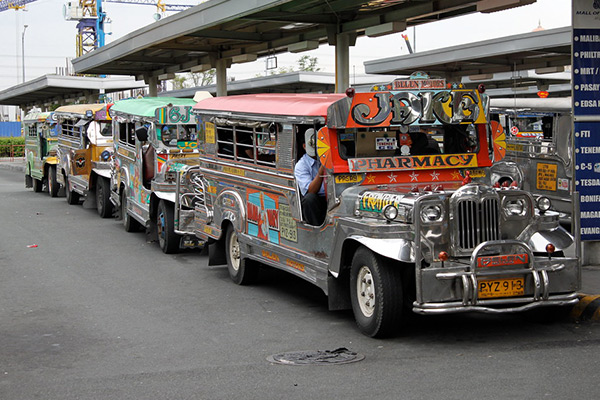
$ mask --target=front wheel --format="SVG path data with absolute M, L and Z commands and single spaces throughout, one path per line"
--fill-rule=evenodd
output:
M 107 179 L 102 177 L 98 177 L 96 184 L 96 198 L 97 212 L 101 218 L 106 218 L 113 215 L 113 206 L 110 200 L 110 195 L 109 184 Z
M 403 294 L 400 270 L 392 264 L 385 264 L 383 258 L 365 247 L 361 247 L 356 252 L 352 261 L 350 281 L 351 303 L 356 322 L 361 332 L 369 337 L 384 337 L 393 334 L 399 326 L 402 319 L 403 307 Z
M 242 257 L 240 245 L 238 241 L 238 236 L 235 230 L 232 226 L 229 226 L 226 236 L 226 256 L 229 274 L 233 282 L 239 285 L 247 285 L 255 282 L 258 276 L 258 266 L 251 263 L 251 260 L 247 260 Z
M 57 197 L 59 192 L 60 186 L 57 180 L 57 173 L 56 166 L 51 165 L 49 168 L 48 187 L 49 193 L 51 197 Z
M 173 205 L 162 200 L 159 203 L 156 221 L 158 238 L 160 247 L 165 254 L 172 254 L 178 252 L 181 240 L 181 235 L 176 234 L 174 231 L 174 214 Z

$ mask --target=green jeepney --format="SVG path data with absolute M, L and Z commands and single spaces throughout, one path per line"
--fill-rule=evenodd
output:
M 179 170 L 198 164 L 196 122 L 192 112 L 192 107 L 196 102 L 190 99 L 160 97 L 156 98 L 128 99 L 116 102 L 111 109 L 113 120 L 114 150 L 113 167 L 111 178 L 111 201 L 116 205 L 126 231 L 146 230 L 149 240 L 158 240 L 161 249 L 166 253 L 175 253 L 182 248 L 195 247 L 198 242 L 194 236 L 174 230 L 174 210 L 176 183 L 176 177 Z
M 27 114 L 23 120 L 22 124 L 25 137 L 25 159 L 26 157 L 25 179 L 26 187 L 33 187 L 34 192 L 41 192 L 45 184 L 52 197 L 56 197 L 59 191 L 55 190 L 50 190 L 58 187 L 56 175 L 56 166 L 58 162 L 57 153 L 57 148 L 58 142 L 57 138 L 56 121 L 52 112 L 45 112 L 35 111 Z

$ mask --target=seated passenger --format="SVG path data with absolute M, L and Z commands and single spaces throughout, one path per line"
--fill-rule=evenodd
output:
M 323 177 L 325 173 L 324 167 L 320 163 L 316 155 L 316 132 L 311 128 L 305 131 L 303 147 L 306 152 L 296 164 L 294 173 L 302 196 L 301 201 L 303 216 L 307 223 L 314 226 L 320 226 L 323 222 L 325 218 L 327 207 L 323 182 Z

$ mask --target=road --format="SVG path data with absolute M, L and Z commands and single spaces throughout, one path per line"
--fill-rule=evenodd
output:
M 54 198 L 24 188 L 22 173 L 0 170 L 0 364 L 0 400 L 27 399 L 146 399 L 466 399 L 597 398 L 600 373 L 600 324 L 574 323 L 569 321 L 541 322 L 529 315 L 459 315 L 416 318 L 402 334 L 389 340 L 373 340 L 357 332 L 351 312 L 329 312 L 325 296 L 316 287 L 278 271 L 264 270 L 257 285 L 244 288 L 231 283 L 225 266 L 208 267 L 206 254 L 196 251 L 178 255 L 164 255 L 155 243 L 146 243 L 144 233 L 126 233 L 118 221 L 99 218 L 94 210 L 68 205 L 64 198 Z M 350 364 L 293 366 L 270 363 L 266 357 L 277 353 L 306 350 L 331 350 L 344 347 L 364 355 L 364 360 Z

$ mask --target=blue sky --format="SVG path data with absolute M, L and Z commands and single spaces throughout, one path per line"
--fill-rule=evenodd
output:
M 42 75 L 56 72 L 57 67 L 66 67 L 67 59 L 75 57 L 76 22 L 63 19 L 63 4 L 67 1 L 57 0 L 39 0 L 28 4 L 26 12 L 9 10 L 0 13 L 0 36 L 3 40 L 0 50 L 0 91 L 21 82 L 21 40 L 24 23 L 28 25 L 25 35 L 25 57 L 26 81 Z M 571 25 L 571 0 L 538 0 L 534 4 L 491 14 L 474 14 L 419 26 L 416 30 L 416 50 L 421 51 L 532 31 L 538 26 L 538 20 L 547 29 Z M 156 11 L 156 7 L 145 5 L 130 5 L 114 3 L 104 3 L 104 9 L 112 20 L 111 26 L 113 34 L 107 37 L 107 43 L 154 22 L 153 15 Z M 355 47 L 351 48 L 350 55 L 351 72 L 363 73 L 363 61 L 408 53 L 400 33 L 378 38 L 359 38 Z M 278 66 L 294 66 L 298 58 L 305 54 L 318 57 L 319 65 L 323 71 L 332 72 L 334 68 L 333 47 L 325 45 L 311 52 L 278 56 Z M 253 63 L 236 65 L 229 70 L 228 75 L 241 79 L 250 78 L 264 72 L 264 59 Z M 173 0 L 175 4 L 197 4 L 199 0 Z M 407 35 L 413 40 L 413 28 L 408 28 Z

